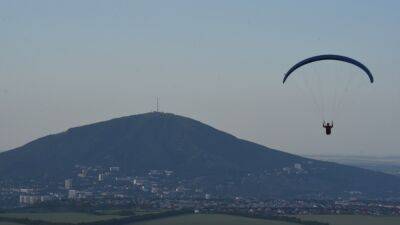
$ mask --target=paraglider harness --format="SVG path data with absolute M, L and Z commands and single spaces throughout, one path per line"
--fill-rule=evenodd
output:
M 326 123 L 324 120 L 323 123 L 323 129 L 324 127 L 326 131 L 326 135 L 330 135 L 331 133 L 331 131 L 333 127 L 333 121 L 330 123 Z

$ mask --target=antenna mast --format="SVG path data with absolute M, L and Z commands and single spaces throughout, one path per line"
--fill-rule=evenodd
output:
M 156 100 L 156 112 L 159 112 L 159 97 L 157 97 Z

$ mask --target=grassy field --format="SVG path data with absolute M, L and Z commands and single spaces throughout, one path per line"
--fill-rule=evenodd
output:
M 62 213 L 2 213 L 1 212 L 0 217 L 21 218 L 26 218 L 34 220 L 40 220 L 54 222 L 80 223 L 81 222 L 91 222 L 116 218 L 121 218 L 121 216 L 113 215 L 96 215 L 84 213 L 65 212 Z M 1 225 L 6 225 L 4 224 L 0 224 Z
M 130 225 L 213 225 L 249 225 L 247 224 L 256 225 L 297 225 L 294 223 L 282 222 L 276 221 L 257 219 L 226 215 L 200 214 L 196 215 L 185 215 L 136 223 Z M 22 218 L 28 218 L 34 220 L 41 220 L 55 222 L 63 222 L 72 223 L 89 222 L 112 219 L 115 218 L 120 218 L 123 216 L 111 215 L 96 215 L 84 213 L 65 212 L 63 213 L 4 213 L 0 214 L 1 217 Z M 400 217 L 381 217 L 363 216 L 341 215 L 312 215 L 310 216 L 300 216 L 298 217 L 304 220 L 310 220 L 314 221 L 327 222 L 333 225 L 400 225 Z M 15 223 L 0 222 L 0 225 L 20 225 Z
M 14 223 L 4 222 L 0 222 L 0 225 L 19 225 L 21 224 Z
M 291 223 L 272 221 L 268 220 L 256 219 L 235 216 L 223 215 L 205 215 L 200 214 L 196 215 L 185 215 L 162 219 L 157 219 L 149 221 L 136 223 L 131 225 L 296 225 L 295 223 Z
M 114 210 L 97 210 L 96 213 L 103 215 L 138 215 L 155 214 L 163 212 L 164 211 L 156 210 L 158 211 L 153 210 L 149 210 L 133 209 L 128 209 L 120 210 L 122 209 L 118 209 Z
M 369 216 L 337 215 L 314 215 L 316 216 L 310 215 L 312 216 L 300 216 L 299 218 L 306 220 L 310 220 L 322 222 L 327 222 L 331 224 L 332 225 L 400 225 L 400 217 L 377 217 Z

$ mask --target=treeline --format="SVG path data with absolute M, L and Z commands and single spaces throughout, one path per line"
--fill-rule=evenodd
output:
M 53 222 L 41 220 L 33 220 L 26 218 L 18 218 L 0 217 L 0 222 L 8 222 L 29 225 L 124 225 L 132 223 L 150 220 L 170 217 L 192 213 L 192 211 L 184 210 L 177 211 L 172 211 L 162 212 L 154 214 L 150 214 L 138 215 L 121 218 L 116 219 L 102 220 L 93 222 L 77 223 L 67 223 Z
M 27 225 L 125 225 L 145 221 L 170 217 L 179 216 L 177 215 L 193 214 L 193 210 L 180 210 L 176 211 L 169 211 L 156 213 L 152 214 L 136 215 L 116 219 L 102 220 L 93 222 L 75 223 L 71 223 L 53 222 L 41 220 L 34 220 L 26 218 L 18 218 L 0 217 L 0 222 L 8 222 Z M 250 218 L 263 219 L 278 221 L 286 222 L 295 223 L 303 225 L 329 225 L 329 223 L 325 223 L 316 221 L 312 221 L 302 220 L 298 218 L 294 217 L 286 216 L 270 216 L 264 215 L 250 214 L 237 212 L 235 213 L 219 212 L 216 214 L 222 214 L 234 216 L 238 216 Z
M 316 221 L 303 220 L 299 218 L 290 216 L 271 216 L 265 215 L 253 214 L 239 213 L 241 212 L 235 213 L 230 213 L 222 212 L 218 214 L 222 214 L 236 216 L 240 216 L 250 218 L 262 219 L 278 221 L 285 222 L 295 223 L 303 225 L 331 225 L 328 223 Z

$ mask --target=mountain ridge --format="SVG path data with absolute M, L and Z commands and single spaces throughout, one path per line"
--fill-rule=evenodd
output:
M 153 112 L 122 117 L 83 126 L 71 128 L 64 132 L 43 137 L 35 140 L 15 149 L 0 153 L 0 179 L 24 179 L 31 178 L 52 180 L 73 175 L 73 168 L 77 165 L 110 167 L 118 165 L 125 174 L 139 174 L 151 169 L 170 170 L 176 171 L 177 175 L 187 178 L 205 177 L 222 182 L 231 179 L 241 184 L 234 188 L 236 192 L 258 192 L 266 196 L 278 196 L 287 191 L 304 195 L 317 191 L 331 195 L 357 190 L 375 196 L 393 193 L 400 193 L 400 179 L 393 176 L 368 170 L 305 158 L 273 149 L 241 139 L 203 123 L 189 118 L 169 113 Z

